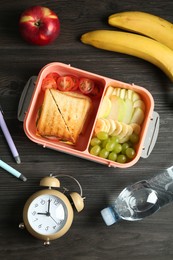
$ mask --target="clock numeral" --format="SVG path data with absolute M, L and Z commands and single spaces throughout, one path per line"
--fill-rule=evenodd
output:
M 57 226 L 55 226 L 57 225 L 53 226 L 53 229 L 56 229 Z
M 36 218 L 32 221 L 35 222 L 39 219 L 37 218 Z
M 33 211 L 32 214 L 33 216 L 36 215 L 36 211 Z
M 47 232 L 49 230 L 49 226 L 48 225 L 45 229 Z
M 40 203 L 43 205 L 46 203 L 45 200 L 42 199 Z
M 59 201 L 55 200 L 54 201 L 54 205 L 58 206 L 60 204 Z
M 58 222 L 59 226 L 63 221 L 62 219 L 59 219 Z
M 40 230 L 42 228 L 42 224 L 41 223 L 38 227 Z
M 35 208 L 39 206 L 36 202 L 35 207 Z

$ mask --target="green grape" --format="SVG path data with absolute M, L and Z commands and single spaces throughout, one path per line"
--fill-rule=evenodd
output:
M 108 157 L 109 153 L 104 147 L 99 153 L 99 157 L 105 158 L 106 159 Z
M 135 157 L 136 153 L 134 149 L 129 147 L 129 148 L 126 149 L 126 154 L 128 158 L 133 159 Z
M 101 147 L 98 145 L 93 146 L 90 150 L 90 152 L 92 155 L 96 155 L 96 156 L 100 153 Z
M 122 154 L 125 154 L 126 153 L 126 149 L 130 147 L 129 143 L 126 142 L 122 144 Z
M 117 136 L 111 136 L 110 140 L 116 143 L 119 143 L 119 137 Z
M 118 143 L 115 143 L 115 147 L 114 147 L 113 151 L 118 154 L 119 153 L 122 151 L 122 145 Z
M 125 163 L 127 161 L 127 157 L 123 154 L 121 154 L 117 156 L 117 162 L 121 163 Z
M 133 144 L 134 144 L 138 143 L 139 139 L 139 137 L 136 133 L 132 133 L 132 134 L 129 139 Z
M 97 138 L 100 140 L 104 140 L 108 139 L 108 133 L 107 133 L 103 131 L 102 131 L 98 133 L 97 134 Z
M 110 154 L 109 152 L 108 159 L 112 161 L 116 161 L 117 157 L 117 154 L 115 152 L 111 152 Z
M 91 140 L 90 144 L 91 146 L 100 145 L 101 144 L 101 140 L 97 139 L 99 138 L 93 137 Z
M 116 143 L 111 141 L 109 141 L 108 143 L 107 141 L 106 147 L 105 145 L 106 150 L 110 152 L 113 151 L 114 148 Z
M 101 141 L 101 147 L 104 148 L 105 148 L 107 144 L 110 140 L 109 136 L 108 139 Z

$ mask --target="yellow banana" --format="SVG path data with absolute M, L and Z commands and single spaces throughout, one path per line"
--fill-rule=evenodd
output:
M 173 24 L 159 17 L 145 12 L 133 11 L 128 11 L 126 12 L 116 13 L 108 17 L 108 23 L 113 26 L 116 27 L 126 30 L 142 34 L 154 39 L 169 47 L 169 48 L 173 49 Z
M 132 33 L 115 31 L 105 30 L 97 30 L 86 33 L 82 35 L 81 40 L 83 43 L 91 45 L 98 48 L 110 51 L 118 52 L 135 56 L 143 59 L 150 62 L 158 67 L 173 81 L 173 50 L 162 44 L 150 38 L 144 36 L 138 35 Z

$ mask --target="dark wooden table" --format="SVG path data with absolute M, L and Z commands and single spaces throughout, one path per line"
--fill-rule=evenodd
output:
M 106 259 L 115 260 L 123 259 L 152 260 L 173 259 L 173 208 L 171 204 L 164 207 L 160 211 L 141 221 L 133 222 L 122 221 L 110 227 L 106 227 L 100 215 L 100 210 L 110 203 L 111 198 L 116 197 L 122 189 L 128 185 L 140 180 L 149 178 L 161 172 L 173 164 L 173 136 L 172 132 L 173 118 L 173 111 L 168 102 L 167 89 L 171 84 L 167 78 L 159 69 L 145 61 L 131 56 L 99 50 L 82 44 L 79 37 L 89 30 L 109 28 L 107 18 L 110 14 L 122 11 L 135 10 L 149 12 L 173 22 L 173 4 L 172 0 L 143 1 L 139 0 L 127 1 L 105 0 L 101 1 L 97 0 L 89 1 L 85 0 L 59 1 L 1 1 L 0 16 L 0 103 L 3 108 L 5 118 L 21 157 L 21 166 L 15 163 L 2 132 L 0 131 L 0 158 L 27 176 L 28 181 L 24 183 L 0 169 L 0 256 L 2 260 L 14 259 L 19 260 L 57 259 L 86 260 Z M 144 87 L 151 92 L 155 101 L 155 110 L 160 114 L 160 129 L 156 144 L 149 158 L 140 160 L 132 167 L 124 169 L 112 168 L 66 154 L 41 147 L 28 139 L 24 132 L 22 123 L 18 121 L 17 116 L 18 103 L 25 84 L 30 76 L 37 75 L 43 66 L 54 61 L 62 62 L 84 70 L 129 83 L 134 83 Z M 39 182 L 41 178 L 53 173 L 58 174 L 68 174 L 78 179 L 82 186 L 86 198 L 84 211 L 75 215 L 73 225 L 66 235 L 53 242 L 50 247 L 44 247 L 42 242 L 29 235 L 26 230 L 21 230 L 17 227 L 22 220 L 22 211 L 25 202 L 30 195 L 39 189 Z M 58 39 L 51 45 L 43 47 L 30 46 L 21 39 L 18 32 L 18 19 L 21 12 L 28 7 L 35 4 L 44 5 L 54 10 L 59 16 L 61 23 L 61 33 Z M 70 186 L 63 182 L 63 186 Z

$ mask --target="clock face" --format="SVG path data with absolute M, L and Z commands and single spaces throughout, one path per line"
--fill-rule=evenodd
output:
M 57 233 L 58 231 L 62 229 L 66 222 L 67 218 L 67 209 L 65 204 L 64 203 L 61 199 L 54 195 L 45 194 L 37 197 L 32 201 L 28 209 L 28 215 L 27 213 L 28 221 L 33 230 L 40 234 L 44 235 L 48 235 Z

